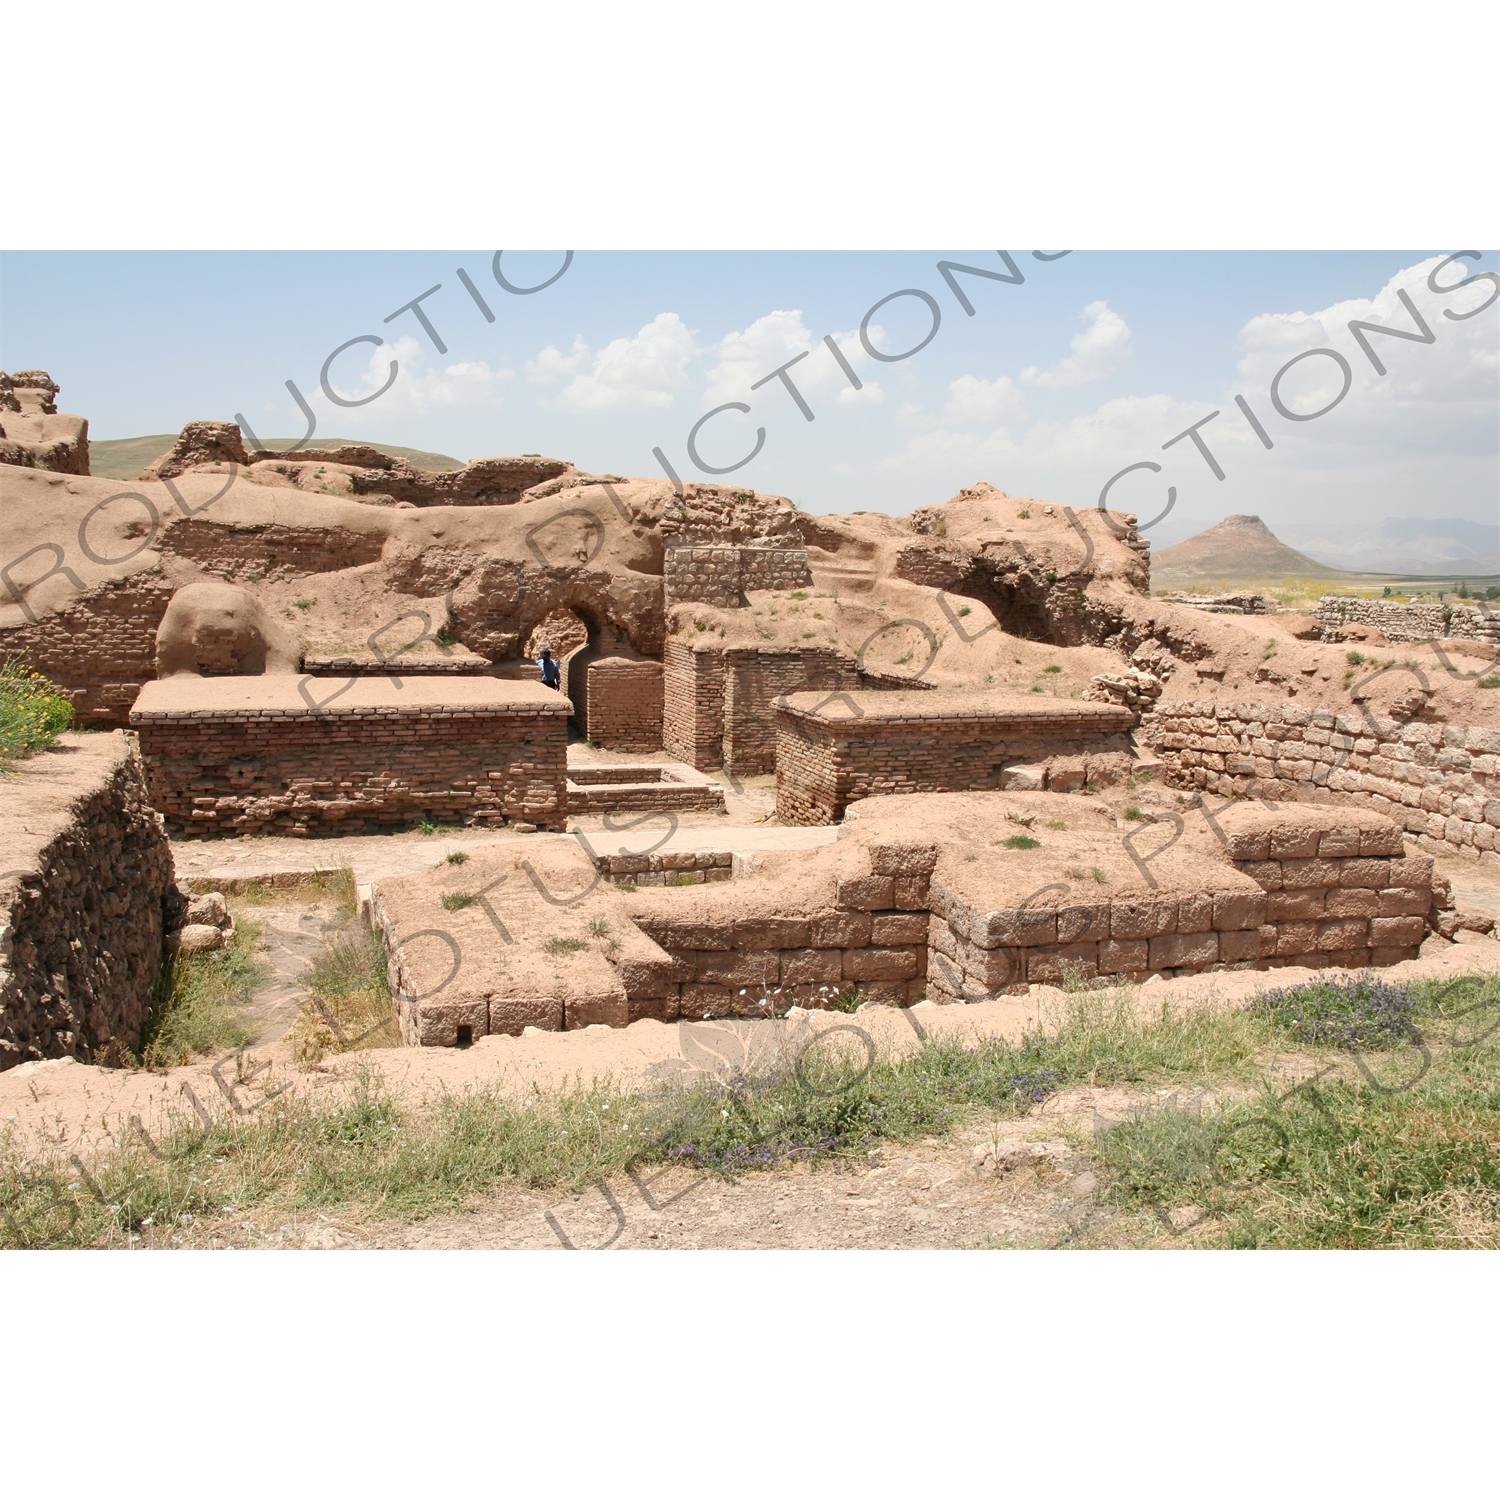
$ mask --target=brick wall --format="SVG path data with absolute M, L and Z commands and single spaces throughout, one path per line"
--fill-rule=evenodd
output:
M 647 753 L 663 748 L 664 667 L 659 661 L 585 652 L 576 653 L 569 661 L 568 682 L 576 722 L 587 740 L 607 749 Z
M 734 648 L 724 650 L 724 728 L 721 755 L 723 765 L 741 775 L 772 773 L 777 765 L 777 720 L 773 705 L 778 697 L 801 691 L 828 693 L 856 690 L 865 685 L 849 657 L 829 648 L 807 648 L 793 651 Z
M 663 748 L 667 753 L 700 770 L 722 764 L 724 663 L 722 650 L 693 650 L 683 641 L 671 637 L 665 642 L 664 675 Z
M 825 824 L 838 820 L 849 803 L 875 794 L 987 790 L 1006 788 L 1072 790 L 1092 777 L 1085 750 L 1097 758 L 1126 753 L 1132 714 L 1113 705 L 1073 703 L 1046 708 L 1015 707 L 973 699 L 974 707 L 919 705 L 908 694 L 851 694 L 860 714 L 853 714 L 843 697 L 815 713 L 816 700 L 781 699 L 775 705 L 777 732 L 778 818 L 785 824 Z
M 170 830 L 192 836 L 278 831 L 297 835 L 368 831 L 409 824 L 424 817 L 491 824 L 520 819 L 552 830 L 566 825 L 566 723 L 569 700 L 538 686 L 483 679 L 404 679 L 400 691 L 381 678 L 351 678 L 341 691 L 336 680 L 268 676 L 256 678 L 174 679 L 148 684 L 130 717 L 140 742 L 152 804 L 166 817 Z
M 294 527 L 275 525 L 229 525 L 188 519 L 172 525 L 161 539 L 159 550 L 189 559 L 209 572 L 247 581 L 287 578 L 356 567 L 380 560 L 386 536 L 378 532 L 359 532 L 341 527 Z
M 72 699 L 77 727 L 123 727 L 142 684 L 156 678 L 156 634 L 173 592 L 172 586 L 154 573 L 145 572 L 102 586 L 78 597 L 69 607 L 36 621 L 0 631 L 0 658 L 25 652 L 32 664 Z
M 740 774 L 770 773 L 776 767 L 776 731 L 773 704 L 778 696 L 800 691 L 851 691 L 868 685 L 847 655 L 823 646 L 802 649 L 710 647 L 694 650 L 681 640 L 669 639 L 665 656 L 663 745 L 667 752 L 701 770 L 722 765 Z
M 1229 796 L 1252 794 L 1274 800 L 1338 802 L 1368 807 L 1390 816 L 1425 848 L 1454 851 L 1500 865 L 1500 731 L 1471 726 L 1401 721 L 1372 714 L 1336 713 L 1289 703 L 1222 703 L 1211 699 L 1163 703 L 1145 722 L 1144 735 L 1163 760 L 1173 783 Z
M 780 1013 L 793 1003 L 827 1010 L 849 986 L 859 985 L 861 1000 L 904 1006 L 922 997 L 927 969 L 928 879 L 938 854 L 934 845 L 875 846 L 870 852 L 869 874 L 837 880 L 833 902 L 824 908 L 792 917 L 747 914 L 730 920 L 707 920 L 682 898 L 667 896 L 635 916 L 636 925 L 663 948 L 672 960 L 671 969 L 653 973 L 647 982 L 661 991 L 662 1020 L 769 1015 L 771 999 Z M 724 878 L 711 870 L 704 879 Z

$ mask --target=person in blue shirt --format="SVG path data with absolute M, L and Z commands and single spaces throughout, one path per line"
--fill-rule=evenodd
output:
M 542 684 L 560 692 L 560 666 L 549 648 L 543 648 L 538 662 Z

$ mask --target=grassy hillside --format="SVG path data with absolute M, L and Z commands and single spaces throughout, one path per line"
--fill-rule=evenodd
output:
M 177 433 L 114 440 L 90 441 L 90 469 L 92 475 L 114 479 L 131 480 L 139 478 L 141 471 L 170 449 L 176 441 Z M 323 438 L 319 436 L 306 446 L 329 449 L 356 443 L 374 447 L 387 456 L 404 458 L 418 468 L 439 471 L 464 468 L 464 461 L 445 455 L 393 445 L 340 438 Z M 293 447 L 299 439 L 263 439 L 263 446 L 274 451 L 281 451 Z

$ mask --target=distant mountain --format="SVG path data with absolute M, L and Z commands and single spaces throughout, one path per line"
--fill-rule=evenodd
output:
M 134 481 L 141 471 L 172 448 L 177 438 L 176 433 L 112 440 L 90 440 L 90 469 L 93 476 Z M 465 467 L 463 461 L 444 455 L 392 445 L 355 440 L 318 437 L 307 447 L 334 448 L 354 442 L 373 447 L 388 456 L 405 458 L 419 469 L 438 471 L 455 470 Z M 298 439 L 265 439 L 262 446 L 275 451 L 290 449 Z
M 1283 528 L 1290 541 L 1339 568 L 1369 572 L 1393 572 L 1452 576 L 1456 573 L 1486 574 L 1500 572 L 1500 524 L 1488 524 L 1459 518 L 1439 519 L 1407 517 L 1387 519 L 1375 525 L 1293 525 Z
M 1257 515 L 1232 515 L 1205 531 L 1151 556 L 1152 583 L 1182 584 L 1202 580 L 1280 577 L 1319 577 L 1342 570 L 1317 561 L 1285 544 L 1270 531 Z

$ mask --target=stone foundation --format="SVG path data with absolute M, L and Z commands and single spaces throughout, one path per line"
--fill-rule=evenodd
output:
M 1102 977 L 1138 982 L 1148 976 L 1234 969 L 1385 966 L 1415 957 L 1434 914 L 1433 859 L 1405 854 L 1400 828 L 1379 814 L 1310 808 L 1265 809 L 1244 805 L 1228 810 L 1219 821 L 1227 861 L 1221 877 L 1195 890 L 1140 890 L 1083 901 L 1045 897 L 1015 909 L 979 912 L 956 891 L 935 885 L 930 942 L 935 957 L 927 979 L 931 999 L 972 1001 L 1026 991 L 1027 984 Z
M 1500 645 L 1500 609 L 1476 603 L 1405 602 L 1330 595 L 1322 597 L 1317 612 L 1324 642 L 1342 641 L 1341 627 L 1351 622 L 1377 628 L 1391 642 L 1458 640 L 1481 640 Z
M 140 741 L 152 803 L 166 817 L 169 829 L 190 836 L 278 831 L 298 835 L 379 830 L 428 818 L 494 825 L 517 819 L 560 830 L 566 821 L 566 698 L 542 686 L 483 678 L 406 678 L 352 677 L 347 680 L 269 676 L 231 678 L 175 678 L 146 684 L 130 717 Z
M 533 841 L 525 854 L 483 851 L 462 868 L 378 883 L 375 904 L 409 1043 L 444 1046 L 496 1032 L 782 1013 L 792 1004 L 825 1009 L 853 1003 L 976 1002 L 1064 981 L 1132 982 L 1206 971 L 1385 966 L 1414 957 L 1427 931 L 1464 924 L 1427 856 L 1405 854 L 1399 827 L 1373 811 L 1239 804 L 1175 829 L 1143 826 L 1126 841 L 1100 831 L 1087 801 L 1045 793 L 893 798 L 870 800 L 835 846 L 763 856 L 741 872 L 728 852 L 588 856 L 574 840 Z M 1017 825 L 1037 829 L 1043 845 L 1022 851 L 1004 847 L 1004 833 Z M 485 898 L 452 911 L 441 898 L 455 889 Z
M 1367 807 L 1391 817 L 1424 847 L 1452 851 L 1500 864 L 1500 731 L 1316 709 L 1289 703 L 1222 703 L 1212 700 L 1164 702 L 1144 723 L 1144 736 L 1165 763 L 1171 782 L 1228 796 L 1254 795 L 1272 800 L 1320 801 Z
M 838 821 L 851 801 L 894 793 L 1007 789 L 1070 791 L 1092 780 L 1114 780 L 1127 758 L 1132 712 L 1114 705 L 1055 701 L 1049 704 L 1001 695 L 971 695 L 962 698 L 868 691 L 834 696 L 802 693 L 776 700 L 778 816 L 782 824 L 824 824 Z
M 169 846 L 147 801 L 140 766 L 122 731 L 107 735 L 64 736 L 56 749 L 25 760 L 0 781 L 0 964 L 0 1071 L 25 1061 L 71 1056 L 93 1063 L 119 1064 L 123 1050 L 138 1051 L 142 1026 L 162 962 L 163 903 L 172 887 L 173 867 Z
M 696 601 L 730 609 L 745 606 L 748 592 L 812 588 L 812 579 L 806 548 L 794 546 L 679 545 L 666 547 L 664 555 L 665 598 L 668 605 Z

